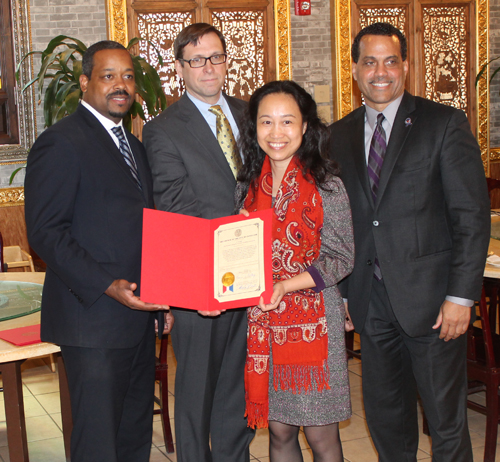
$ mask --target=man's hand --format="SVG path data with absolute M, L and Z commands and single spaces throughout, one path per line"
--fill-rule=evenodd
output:
M 206 311 L 198 310 L 198 314 L 205 317 L 216 317 L 220 315 L 226 311 L 225 308 L 224 310 L 208 311 Z
M 345 307 L 345 331 L 348 332 L 353 331 L 355 328 L 349 313 L 348 308 L 348 302 L 345 301 L 344 303 Z
M 451 339 L 455 339 L 466 332 L 468 328 L 471 314 L 471 307 L 468 307 L 445 300 L 441 306 L 440 311 L 433 329 L 437 329 L 441 327 L 439 338 L 449 341 Z
M 160 305 L 143 302 L 140 298 L 133 294 L 137 287 L 137 283 L 132 283 L 123 279 L 117 279 L 111 284 L 105 292 L 105 294 L 122 304 L 132 309 L 144 311 L 155 311 L 163 309 L 169 309 L 169 307 L 164 305 Z
M 170 333 L 173 327 L 175 321 L 174 316 L 171 311 L 165 311 L 164 314 L 164 324 L 163 335 L 171 334 Z M 155 319 L 155 331 L 157 335 L 158 333 L 158 321 L 159 320 Z

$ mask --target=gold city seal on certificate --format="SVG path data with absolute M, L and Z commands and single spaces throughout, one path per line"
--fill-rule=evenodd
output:
M 215 231 L 214 236 L 214 298 L 220 302 L 245 299 L 260 296 L 265 289 L 264 254 L 264 222 L 259 218 L 220 225 Z

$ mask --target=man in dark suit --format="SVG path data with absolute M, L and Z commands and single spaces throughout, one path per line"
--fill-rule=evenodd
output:
M 352 209 L 356 254 L 354 271 L 342 284 L 341 289 L 361 341 L 364 400 L 367 422 L 381 462 L 415 461 L 418 443 L 417 406 L 417 389 L 422 401 L 433 441 L 433 461 L 473 461 L 466 412 L 466 335 L 474 300 L 479 299 L 489 236 L 489 202 L 480 152 L 463 111 L 410 95 L 403 89 L 408 68 L 405 36 L 390 24 L 378 23 L 367 27 L 358 34 L 352 48 L 353 74 L 367 104 L 331 126 L 331 154 L 340 164 Z
M 246 105 L 243 101 L 224 95 L 221 90 L 226 76 L 226 47 L 224 38 L 218 30 L 209 24 L 197 23 L 183 29 L 174 42 L 175 63 L 177 74 L 184 80 L 186 91 L 181 99 L 144 127 L 143 138 L 153 175 L 155 204 L 161 210 L 210 219 L 231 215 L 234 205 L 235 177 L 240 159 L 237 150 L 226 151 L 219 141 L 222 119 L 233 140 L 238 137 L 238 124 Z M 244 369 L 246 350 L 246 310 L 231 310 L 210 318 L 207 313 L 175 309 L 176 325 L 171 336 L 177 361 L 175 392 L 175 421 L 177 458 L 178 462 L 243 462 L 249 460 L 249 445 L 254 433 L 246 427 L 244 395 Z M 196 281 L 191 281 L 195 291 Z
M 151 448 L 155 361 L 154 311 L 163 307 L 142 302 L 139 297 L 142 220 L 143 208 L 153 208 L 152 180 L 144 149 L 139 141 L 122 127 L 122 120 L 131 106 L 135 92 L 134 70 L 130 54 L 121 44 L 105 40 L 92 45 L 84 54 L 80 82 L 84 98 L 75 112 L 42 133 L 29 153 L 25 185 L 27 230 L 30 244 L 47 265 L 42 301 L 41 332 L 42 340 L 60 344 L 68 376 L 74 426 L 71 443 L 72 462 L 148 462 Z

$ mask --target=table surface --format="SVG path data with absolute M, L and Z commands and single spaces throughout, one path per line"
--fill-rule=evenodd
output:
M 6 341 L 0 339 L 0 363 L 2 363 L 41 356 L 59 352 L 61 348 L 54 344 L 45 342 L 23 346 L 16 346 Z M 35 272 L 2 272 L 0 275 L 0 281 L 12 281 L 31 282 L 43 284 L 45 273 Z M 38 324 L 40 323 L 40 311 L 32 314 L 18 318 L 13 319 L 0 322 L 0 330 L 4 330 Z

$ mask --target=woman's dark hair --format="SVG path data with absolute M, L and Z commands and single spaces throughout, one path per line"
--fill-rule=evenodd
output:
M 245 120 L 243 124 L 244 129 L 240 132 L 239 147 L 244 159 L 244 164 L 238 175 L 238 181 L 249 183 L 259 177 L 266 155 L 257 142 L 257 114 L 260 103 L 267 96 L 273 94 L 283 94 L 292 96 L 296 102 L 301 112 L 303 122 L 308 124 L 303 136 L 301 145 L 296 154 L 302 165 L 304 175 L 310 174 L 320 188 L 329 175 L 338 175 L 339 171 L 338 164 L 328 158 L 328 131 L 325 124 L 318 117 L 316 104 L 312 97 L 301 87 L 296 82 L 284 80 L 269 82 L 254 92 L 250 99 Z

